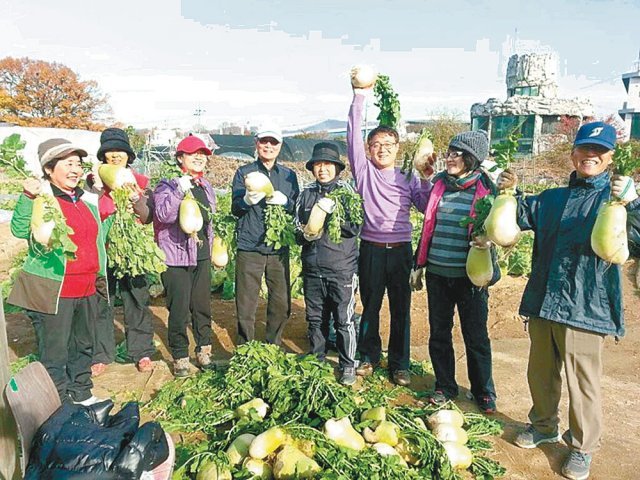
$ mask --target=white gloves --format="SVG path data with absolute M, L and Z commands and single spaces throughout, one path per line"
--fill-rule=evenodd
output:
M 335 207 L 335 201 L 330 198 L 324 197 L 320 199 L 319 199 L 317 203 L 319 208 L 321 209 L 328 214 L 330 214 L 334 211 Z
M 611 194 L 626 204 L 631 202 L 638 198 L 638 194 L 633 179 L 630 177 L 619 175 L 613 175 L 611 181 Z
M 410 284 L 412 291 L 418 291 L 423 289 L 424 285 L 423 281 L 424 277 L 424 266 L 423 268 L 413 269 L 410 275 Z
M 274 191 L 271 197 L 267 198 L 266 203 L 270 205 L 281 205 L 283 206 L 287 204 L 288 200 L 286 196 L 281 192 L 277 190 L 275 191 Z
M 257 192 L 259 191 L 252 192 L 248 190 L 247 190 L 244 196 L 244 200 L 247 205 L 252 206 L 257 204 L 266 196 L 264 192 Z
M 181 191 L 185 194 L 189 191 L 190 191 L 193 185 L 192 185 L 191 181 L 192 177 L 187 175 L 183 176 L 182 176 L 177 179 L 178 185 Z

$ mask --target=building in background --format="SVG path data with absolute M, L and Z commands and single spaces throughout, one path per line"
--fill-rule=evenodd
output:
M 512 55 L 509 59 L 506 76 L 507 98 L 504 102 L 491 97 L 486 103 L 474 103 L 471 108 L 471 122 L 473 130 L 483 129 L 488 131 L 492 144 L 498 143 L 506 138 L 512 131 L 520 134 L 519 147 L 522 154 L 536 154 L 549 149 L 558 142 L 566 141 L 569 135 L 566 130 L 577 127 L 586 118 L 594 116 L 594 109 L 589 99 L 580 98 L 567 99 L 558 97 L 557 75 L 558 59 L 554 53 L 531 53 L 519 55 Z
M 622 109 L 618 112 L 625 125 L 626 140 L 633 139 L 640 140 L 640 51 L 638 58 L 634 64 L 633 71 L 622 75 L 622 80 L 627 93 L 627 99 L 624 103 Z

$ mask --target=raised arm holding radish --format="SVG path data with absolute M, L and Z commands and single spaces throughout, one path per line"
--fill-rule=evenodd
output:
M 361 236 L 359 268 L 361 295 L 364 309 L 361 324 L 361 335 L 358 347 L 361 360 L 356 374 L 370 375 L 379 362 L 382 348 L 379 332 L 381 302 L 385 292 L 389 295 L 391 334 L 389 341 L 389 370 L 392 380 L 397 384 L 406 386 L 410 384 L 409 364 L 411 292 L 409 282 L 412 260 L 410 209 L 413 204 L 419 211 L 424 211 L 431 184 L 426 178 L 431 176 L 428 162 L 424 172 L 424 178 L 408 177 L 395 165 L 399 147 L 399 136 L 393 125 L 400 112 L 397 96 L 392 90 L 387 77 L 378 77 L 376 88 L 378 95 L 377 104 L 381 110 L 379 117 L 380 125 L 371 131 L 364 142 L 361 129 L 365 97 L 373 93 L 373 76 L 370 69 L 357 68 L 352 71 L 351 84 L 354 94 L 348 117 L 347 140 L 348 156 L 358 193 L 363 197 L 364 219 Z
M 607 170 L 613 161 L 617 133 L 613 127 L 602 122 L 593 122 L 584 125 L 578 130 L 570 158 L 576 171 L 571 174 L 568 187 L 553 188 L 536 195 L 518 199 L 518 223 L 521 228 L 535 232 L 531 274 L 521 301 L 519 314 L 528 318 L 528 329 L 531 342 L 529 357 L 528 378 L 533 405 L 529 414 L 530 423 L 514 442 L 522 448 L 534 448 L 540 444 L 558 442 L 562 438 L 571 450 L 562 468 L 562 474 L 568 478 L 588 478 L 593 454 L 598 449 L 602 435 L 602 399 L 601 386 L 603 341 L 607 334 L 620 338 L 625 333 L 623 313 L 621 267 L 599 257 L 592 247 L 592 232 L 602 209 L 612 194 L 628 202 L 622 207 L 630 220 L 627 234 L 631 239 L 640 236 L 640 204 L 632 179 L 627 176 L 611 178 Z M 561 397 L 561 370 L 564 366 L 569 394 L 569 430 L 560 437 L 558 409 Z M 517 178 L 509 172 L 502 172 L 498 184 L 503 187 L 515 185 Z

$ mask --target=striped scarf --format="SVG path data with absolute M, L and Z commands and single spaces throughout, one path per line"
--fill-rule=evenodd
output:
M 446 191 L 458 191 L 465 190 L 473 186 L 482 176 L 482 172 L 480 169 L 476 169 L 468 175 L 463 177 L 457 177 L 449 174 L 445 171 L 438 174 L 434 180 L 434 184 L 439 179 L 443 180 L 446 186 Z

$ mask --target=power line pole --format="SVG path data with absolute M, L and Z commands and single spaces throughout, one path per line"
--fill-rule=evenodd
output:
M 197 125 L 197 133 L 201 132 L 200 131 L 201 123 L 201 116 L 207 111 L 203 109 L 202 110 L 199 106 L 195 111 L 193 115 L 196 116 L 197 120 L 196 127 Z

